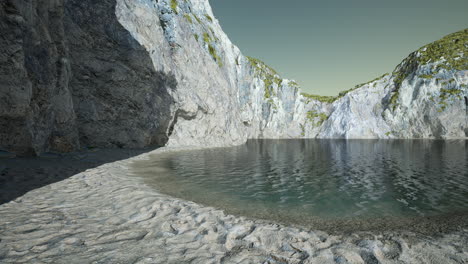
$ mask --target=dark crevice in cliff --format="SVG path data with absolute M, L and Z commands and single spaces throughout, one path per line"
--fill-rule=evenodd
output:
M 170 137 L 173 133 L 173 131 L 179 119 L 179 117 L 184 119 L 185 120 L 192 120 L 196 118 L 199 112 L 205 115 L 208 114 L 208 111 L 202 107 L 200 106 L 198 106 L 198 108 L 196 112 L 189 112 L 182 109 L 177 109 L 174 115 L 174 117 L 169 127 L 168 132 L 168 137 Z

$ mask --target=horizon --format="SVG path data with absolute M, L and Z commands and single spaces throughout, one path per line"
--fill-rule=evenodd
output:
M 244 55 L 260 59 L 273 68 L 284 78 L 295 80 L 301 87 L 302 92 L 327 96 L 333 96 L 358 84 L 367 82 L 386 73 L 391 73 L 398 64 L 412 52 L 423 46 L 450 34 L 467 28 L 466 15 L 468 8 L 468 1 L 450 0 L 449 4 L 436 1 L 423 1 L 419 0 L 408 3 L 402 0 L 398 0 L 391 3 L 376 3 L 369 0 L 361 0 L 351 3 L 342 0 L 314 3 L 303 0 L 296 0 L 286 5 L 278 0 L 268 2 L 240 0 L 227 2 L 210 1 L 214 14 L 233 43 L 239 47 Z

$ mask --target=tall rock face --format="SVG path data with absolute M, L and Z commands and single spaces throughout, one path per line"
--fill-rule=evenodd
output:
M 33 155 L 48 151 L 66 152 L 77 150 L 82 146 L 119 147 L 142 147 L 152 145 L 164 145 L 168 139 L 167 132 L 171 119 L 170 106 L 174 103 L 168 91 L 177 87 L 177 80 L 169 73 L 156 71 L 148 53 L 116 19 L 116 1 L 87 1 L 39 0 L 35 1 L 8 0 L 0 2 L 0 27 L 2 31 L 0 46 L 0 149 L 10 151 L 22 155 Z
M 120 22 L 150 54 L 156 70 L 173 73 L 178 82 L 177 89 L 171 92 L 175 102 L 171 126 L 168 132 L 170 146 L 191 145 L 216 146 L 236 145 L 245 142 L 247 138 L 266 137 L 301 137 L 300 125 L 295 121 L 296 109 L 299 103 L 299 89 L 294 82 L 280 78 L 274 70 L 258 60 L 243 56 L 239 49 L 233 45 L 221 28 L 214 16 L 208 1 L 183 1 L 167 0 L 163 1 L 143 0 L 122 0 L 117 2 L 116 12 Z
M 155 69 L 151 60 L 149 52 L 121 25 L 116 14 L 117 2 L 112 0 L 95 1 L 91 0 L 64 0 L 66 40 L 69 50 L 69 55 L 73 77 L 70 81 L 70 85 L 76 117 L 77 129 L 81 145 L 87 146 L 114 147 L 132 148 L 166 144 L 168 139 L 167 133 L 171 120 L 171 109 L 173 102 L 170 92 L 177 88 L 178 82 L 170 71 L 163 71 Z
M 76 127 L 75 116 L 69 83 L 71 77 L 70 64 L 63 23 L 63 8 L 58 1 L 1 1 L 0 6 L 0 27 L 2 34 L 0 38 L 0 148 L 23 154 L 33 154 L 37 151 L 48 148 L 63 151 L 76 149 L 79 144 Z
M 21 154 L 38 154 L 49 151 L 67 152 L 77 150 L 83 147 L 117 147 L 134 148 L 150 146 L 184 146 L 188 145 L 223 146 L 240 144 L 251 138 L 458 138 L 467 136 L 467 34 L 467 30 L 450 35 L 411 54 L 394 72 L 345 92 L 336 97 L 327 97 L 302 94 L 294 81 L 283 79 L 272 69 L 259 60 L 244 56 L 225 34 L 213 14 L 208 0 L 37 0 L 33 1 L 5 0 L 0 3 L 0 62 L 0 149 Z

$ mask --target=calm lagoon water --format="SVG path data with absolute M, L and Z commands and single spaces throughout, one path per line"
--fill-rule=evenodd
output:
M 364 229 L 413 224 L 433 218 L 451 219 L 453 215 L 465 215 L 468 210 L 468 141 L 460 140 L 449 141 L 429 140 L 312 140 L 250 140 L 243 146 L 180 152 L 154 156 L 150 160 L 136 162 L 133 167 L 134 173 L 162 193 L 222 209 L 229 213 L 292 224 L 330 229 L 342 227 Z

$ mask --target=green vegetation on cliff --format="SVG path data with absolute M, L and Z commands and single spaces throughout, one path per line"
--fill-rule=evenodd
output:
M 221 59 L 217 53 L 215 48 L 210 44 L 208 44 L 208 49 L 210 54 L 214 60 L 218 63 L 219 67 L 222 67 L 223 65 L 222 59 Z
M 339 93 L 345 95 L 347 93 L 351 91 L 353 91 L 357 89 L 362 87 L 371 83 L 374 83 L 374 88 L 375 86 L 376 82 L 382 79 L 388 75 L 390 74 L 388 73 L 386 73 L 368 82 L 359 84 L 357 85 L 353 88 L 352 89 L 341 92 Z
M 203 39 L 205 43 L 209 44 L 212 40 L 212 39 L 209 34 L 210 33 L 205 32 L 204 34 L 203 32 Z
M 263 80 L 264 84 L 264 88 L 265 90 L 264 95 L 265 99 L 268 99 L 272 97 L 272 96 L 276 96 L 274 89 L 273 84 L 280 86 L 282 82 L 282 80 L 274 69 L 267 65 L 262 61 L 258 59 L 250 57 L 247 56 L 247 58 L 254 69 L 255 73 L 255 77 L 256 77 Z
M 222 59 L 218 54 L 214 44 L 212 44 L 219 40 L 215 37 L 213 37 L 214 35 L 214 33 L 211 29 L 213 36 L 211 36 L 208 32 L 204 32 L 202 36 L 203 40 L 203 41 L 208 49 L 208 51 L 212 58 L 218 63 L 219 67 L 221 67 L 224 65 Z M 198 41 L 200 37 L 198 34 L 194 34 L 195 39 Z
M 194 17 L 196 21 L 200 24 L 202 24 L 202 21 L 201 20 L 197 15 L 193 14 Z
M 442 61 L 440 67 L 447 69 L 451 69 L 460 71 L 463 70 L 468 70 L 468 29 L 464 29 L 464 30 L 450 34 L 439 40 L 431 43 L 423 47 L 418 50 L 419 56 L 417 57 L 417 61 L 419 65 L 423 65 L 439 61 Z
M 433 75 L 431 74 L 423 74 L 418 76 L 421 78 L 428 79 L 432 79 L 433 77 Z
M 207 14 L 205 14 L 205 16 L 207 19 L 208 20 L 211 22 L 213 22 L 213 21 L 212 17 Z
M 311 101 L 309 100 L 314 100 L 319 101 L 325 103 L 332 103 L 339 99 L 343 97 L 347 94 L 364 86 L 374 82 L 373 88 L 374 87 L 376 86 L 376 82 L 381 79 L 390 74 L 387 73 L 383 75 L 372 80 L 368 82 L 356 85 L 355 87 L 341 92 L 336 96 L 326 96 L 314 95 L 305 93 L 301 93 L 301 95 L 307 98 L 309 103 Z
M 178 14 L 177 7 L 178 7 L 178 3 L 177 0 L 171 0 L 170 5 L 175 14 Z
M 190 24 L 193 24 L 193 20 L 191 16 L 189 14 L 185 14 L 183 15 Z
M 436 63 L 435 67 L 432 70 L 436 73 L 441 69 L 461 71 L 462 70 L 468 70 L 468 28 L 445 36 L 441 39 L 424 46 L 412 53 L 397 66 L 393 73 L 394 79 L 395 89 L 390 99 L 390 104 L 393 110 L 395 110 L 397 106 L 397 102 L 399 95 L 399 90 L 403 81 L 409 76 L 414 73 L 419 66 L 426 65 L 432 63 Z M 420 78 L 432 78 L 433 74 L 422 74 Z
M 456 99 L 454 98 L 462 99 L 461 95 L 463 92 L 462 90 L 454 89 L 447 89 L 444 88 L 440 89 L 439 99 L 439 103 L 440 109 L 437 111 L 440 112 L 444 111 L 447 107 L 450 104 L 446 101 Z
M 313 126 L 317 127 L 322 125 L 329 117 L 327 114 L 323 113 L 318 113 L 317 111 L 313 110 L 308 112 L 307 112 L 306 116 L 308 120 L 309 121 L 311 122 Z
M 304 93 L 302 93 L 300 94 L 308 99 L 308 102 L 310 102 L 310 100 L 314 100 L 326 103 L 332 103 L 337 100 L 338 97 L 336 96 L 325 96 L 315 95 Z
M 399 90 L 403 81 L 409 76 L 415 72 L 419 66 L 435 63 L 431 73 L 421 74 L 418 77 L 426 79 L 432 79 L 437 72 L 441 69 L 460 71 L 463 70 L 468 70 L 468 28 L 446 36 L 441 39 L 426 45 L 411 54 L 396 67 L 392 74 L 395 87 L 389 100 L 389 104 L 394 111 L 396 109 L 399 96 Z M 389 74 L 385 74 L 369 82 L 358 85 L 351 89 L 339 93 L 339 96 L 322 96 L 303 93 L 301 94 L 309 100 L 314 100 L 326 103 L 332 103 L 346 95 L 346 94 L 370 83 L 374 82 L 374 87 L 377 86 L 375 82 Z M 447 93 L 441 90 L 443 94 Z

